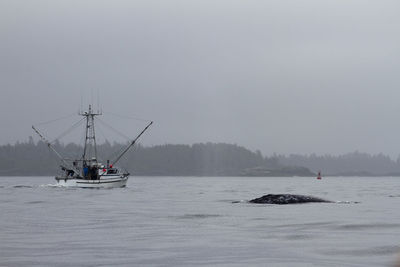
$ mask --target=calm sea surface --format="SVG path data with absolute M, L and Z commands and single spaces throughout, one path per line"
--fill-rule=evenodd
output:
M 320 181 L 313 178 L 248 178 L 208 177 L 204 178 L 186 177 L 130 177 L 127 188 L 115 189 L 71 189 L 55 187 L 53 177 L 0 177 L 0 266 L 226 266 L 393 266 L 400 254 L 400 178 L 381 177 L 371 178 L 324 178 Z M 287 193 L 312 195 L 334 201 L 339 203 L 317 203 L 294 205 L 270 205 L 250 204 L 246 201 L 269 193 Z

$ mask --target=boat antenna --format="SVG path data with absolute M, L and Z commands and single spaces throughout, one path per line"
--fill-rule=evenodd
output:
M 153 123 L 153 121 L 151 121 L 142 131 L 126 148 L 124 150 L 117 158 L 112 164 L 112 165 L 116 164 L 127 151 L 133 146 L 140 137 Z
M 82 109 L 83 105 L 83 97 L 82 88 L 80 91 L 80 105 L 78 114 L 80 114 L 81 113 L 83 108 Z
M 100 106 L 100 91 L 97 87 L 97 111 L 99 114 L 101 109 Z
M 93 88 L 91 88 L 91 104 L 95 103 L 93 101 Z

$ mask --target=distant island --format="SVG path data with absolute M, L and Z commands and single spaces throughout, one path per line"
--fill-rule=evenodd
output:
M 192 145 L 174 144 L 159 145 L 146 147 L 139 144 L 120 161 L 119 165 L 135 175 L 146 176 L 236 176 L 259 177 L 288 177 L 301 176 L 306 177 L 315 176 L 318 171 L 322 171 L 323 175 L 338 176 L 400 176 L 400 162 L 391 160 L 390 157 L 381 154 L 377 155 L 355 152 L 340 156 L 294 155 L 281 155 L 263 156 L 260 151 L 252 151 L 236 144 L 216 143 L 200 143 Z M 28 142 L 18 142 L 13 145 L 0 145 L 0 176 L 51 176 L 57 174 L 59 163 L 58 158 L 49 149 L 46 144 L 40 141 L 36 143 L 30 137 Z M 98 146 L 99 157 L 102 159 L 111 158 L 124 148 L 125 144 L 107 142 Z M 63 144 L 55 142 L 54 146 L 61 154 L 68 158 L 76 158 L 83 148 L 75 143 Z

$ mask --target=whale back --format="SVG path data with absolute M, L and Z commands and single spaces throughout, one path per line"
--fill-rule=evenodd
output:
M 250 203 L 263 204 L 279 204 L 277 205 L 292 204 L 312 203 L 314 202 L 331 203 L 331 201 L 330 201 L 316 197 L 310 196 L 301 195 L 285 194 L 269 194 L 258 198 L 253 199 L 249 201 Z

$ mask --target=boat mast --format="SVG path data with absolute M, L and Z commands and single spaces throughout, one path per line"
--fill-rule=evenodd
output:
M 79 114 L 80 115 L 86 117 L 86 122 L 85 139 L 84 150 L 82 158 L 83 162 L 84 166 L 87 162 L 89 162 L 94 158 L 97 162 L 97 151 L 95 134 L 94 121 L 94 117 L 99 115 L 103 115 L 100 113 L 94 113 L 90 104 L 89 107 L 88 112 L 84 112 Z

